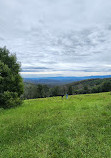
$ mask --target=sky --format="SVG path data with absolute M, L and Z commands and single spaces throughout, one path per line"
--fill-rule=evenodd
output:
M 111 75 L 111 0 L 50 0 L 0 0 L 0 47 L 6 46 L 10 51 L 12 53 L 16 53 L 17 58 L 21 65 L 21 75 L 24 77 L 38 77 L 73 76 L 84 76 L 107 75 Z

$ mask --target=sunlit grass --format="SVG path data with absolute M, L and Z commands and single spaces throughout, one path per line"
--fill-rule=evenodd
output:
M 61 97 L 46 98 L 44 99 L 26 100 L 22 106 L 14 109 L 6 110 L 0 110 L 0 158 L 110 158 L 111 156 L 111 97 L 110 93 L 103 93 L 99 94 L 83 95 L 69 96 L 68 100 L 64 97 L 63 101 Z

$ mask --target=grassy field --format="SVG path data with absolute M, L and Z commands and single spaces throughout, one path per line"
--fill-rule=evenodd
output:
M 6 110 L 0 110 L 0 158 L 111 158 L 111 93 L 100 93 L 102 94 L 83 95 L 69 96 L 68 101 L 64 96 L 64 100 L 60 97 L 40 99 L 34 100 L 26 100 L 22 106 L 14 109 Z

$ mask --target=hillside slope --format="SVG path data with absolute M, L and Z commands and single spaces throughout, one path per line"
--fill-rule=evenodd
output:
M 0 158 L 53 158 L 73 158 L 75 157 L 80 158 L 84 157 L 91 158 L 110 158 L 111 144 L 111 97 L 110 93 L 99 93 L 101 94 L 79 95 L 73 96 L 69 96 L 68 101 L 64 96 L 63 101 L 61 97 L 30 100 L 26 100 L 22 106 L 14 109 L 6 110 L 0 110 Z
M 90 79 L 78 81 L 77 82 L 73 82 L 69 84 L 66 85 L 70 86 L 68 85 L 75 86 L 83 85 L 83 86 L 87 85 L 91 87 L 96 86 L 94 85 L 99 85 L 104 82 L 107 81 L 111 81 L 111 78 L 103 78 L 105 79 L 101 78 L 102 79 L 98 78 L 96 79 Z
M 70 87 L 72 88 L 72 94 L 83 94 L 94 93 L 107 92 L 111 91 L 111 78 L 107 78 L 101 79 L 97 78 L 99 79 L 92 79 L 84 80 L 76 82 L 75 82 L 68 84 L 65 85 L 65 86 L 67 90 L 69 86 Z

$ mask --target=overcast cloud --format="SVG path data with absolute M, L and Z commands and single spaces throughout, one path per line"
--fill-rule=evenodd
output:
M 111 74 L 111 0 L 92 0 L 94 1 L 86 0 L 0 0 L 0 47 L 6 46 L 12 53 L 16 53 L 18 59 L 21 63 L 22 67 L 22 71 L 21 74 L 25 77 L 34 76 L 32 77 L 40 76 L 76 76 L 99 75 L 107 75 Z

